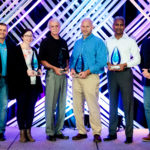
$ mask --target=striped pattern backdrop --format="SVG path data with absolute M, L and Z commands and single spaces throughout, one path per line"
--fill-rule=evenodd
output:
M 67 42 L 70 52 L 70 56 L 75 41 L 81 37 L 80 26 L 82 19 L 86 17 L 91 18 L 95 27 L 93 33 L 104 40 L 113 35 L 113 31 L 112 26 L 114 17 L 120 9 L 128 3 L 137 11 L 137 15 L 128 23 L 125 30 L 128 35 L 135 38 L 140 47 L 142 41 L 148 34 L 150 27 L 150 0 L 137 0 L 139 1 L 131 0 L 0 0 L 0 22 L 8 23 L 9 29 L 9 37 L 13 39 L 17 43 L 21 43 L 21 39 L 20 32 L 25 28 L 29 28 L 33 29 L 34 35 L 34 40 L 32 44 L 38 51 L 41 40 L 45 37 L 49 30 L 47 27 L 48 20 L 53 17 L 59 18 L 61 25 L 61 29 L 60 36 L 64 38 Z M 134 98 L 136 107 L 135 112 L 134 128 L 143 128 L 143 121 L 138 117 L 139 111 L 144 117 L 143 104 L 143 87 L 141 83 L 141 75 L 140 71 L 138 67 L 133 67 L 134 79 Z M 99 98 L 99 102 L 101 109 L 101 117 L 103 125 L 108 126 L 109 120 L 109 102 L 107 84 L 107 78 L 106 73 L 100 75 L 100 79 L 99 92 L 100 96 Z M 44 92 L 39 99 L 36 104 L 35 111 L 34 126 L 45 126 L 45 97 Z M 70 122 L 74 120 L 73 108 L 72 103 L 72 80 L 70 76 L 68 76 L 68 88 L 66 102 L 67 100 L 66 111 L 66 116 L 65 120 Z M 7 126 L 17 126 L 16 117 L 16 100 L 11 100 L 8 105 L 8 119 Z M 43 70 L 43 74 L 42 78 L 43 88 L 45 88 L 45 70 Z M 124 116 L 122 109 L 122 106 L 117 110 L 120 115 Z M 88 114 L 88 108 L 86 103 L 85 106 L 85 114 Z

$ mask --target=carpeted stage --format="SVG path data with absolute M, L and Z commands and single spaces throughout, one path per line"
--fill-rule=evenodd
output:
M 118 136 L 117 140 L 109 142 L 105 142 L 103 141 L 100 143 L 94 143 L 93 140 L 92 132 L 90 130 L 88 133 L 88 138 L 83 140 L 77 141 L 72 141 L 72 136 L 76 135 L 77 134 L 77 130 L 67 128 L 62 132 L 70 136 L 69 140 L 62 140 L 58 139 L 56 142 L 52 142 L 47 140 L 46 141 L 45 128 L 32 128 L 32 132 L 33 136 L 36 140 L 37 141 L 33 143 L 29 142 L 25 143 L 21 143 L 17 140 L 19 140 L 19 132 L 18 128 L 14 127 L 7 127 L 6 132 L 6 141 L 2 142 L 0 142 L 0 150 L 149 150 L 150 148 L 150 142 L 142 142 L 142 140 L 141 140 L 143 136 L 147 135 L 148 131 L 147 129 L 135 129 L 134 132 L 134 142 L 131 144 L 124 144 L 125 137 L 124 135 L 124 131 L 122 131 L 118 132 Z M 101 137 L 103 138 L 107 136 L 108 132 L 107 128 L 103 127 Z

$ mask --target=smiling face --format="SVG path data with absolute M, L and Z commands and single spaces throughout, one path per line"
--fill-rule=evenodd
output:
M 7 26 L 3 25 L 0 25 L 0 40 L 3 41 L 4 41 L 8 33 L 8 31 Z
M 121 37 L 123 34 L 125 28 L 125 24 L 123 20 L 121 19 L 117 19 L 114 21 L 113 28 L 114 31 L 116 37 L 117 36 Z
M 51 33 L 52 36 L 58 36 L 58 35 L 60 31 L 60 24 L 57 20 L 53 19 L 54 20 L 50 20 L 49 25 L 49 26 Z
M 92 32 L 93 28 L 92 21 L 89 19 L 84 19 L 81 24 L 81 31 L 83 35 L 83 37 L 84 39 L 89 36 Z
M 26 31 L 22 37 L 23 42 L 27 44 L 30 44 L 33 40 L 33 35 L 31 31 L 27 31 L 27 33 Z

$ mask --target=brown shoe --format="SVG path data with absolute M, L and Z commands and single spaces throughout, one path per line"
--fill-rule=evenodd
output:
M 79 134 L 81 133 L 77 134 L 76 136 L 72 137 L 72 140 L 79 140 L 87 138 L 87 134 Z
M 28 141 L 33 142 L 35 142 L 35 138 L 34 140 L 31 134 L 31 128 L 29 129 L 27 129 L 27 137 Z
M 95 133 L 93 141 L 96 142 L 101 142 L 102 141 L 100 135 L 96 134 Z
M 143 141 L 146 142 L 150 142 L 150 134 L 146 135 L 148 136 L 142 138 Z
M 20 130 L 20 137 L 19 141 L 23 143 L 27 141 L 26 137 L 26 133 L 24 128 L 23 130 Z

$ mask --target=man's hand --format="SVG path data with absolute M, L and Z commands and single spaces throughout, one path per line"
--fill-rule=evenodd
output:
M 68 74 L 69 72 L 69 66 L 68 66 L 64 69 L 63 70 L 63 74 Z
M 145 78 L 150 79 L 150 72 L 149 74 L 148 69 L 141 69 L 144 71 L 142 73 Z
M 107 64 L 108 66 L 108 70 L 111 71 L 123 71 L 127 66 L 127 64 L 125 62 L 124 64 L 112 65 L 112 64 L 108 62 Z M 119 66 L 121 68 L 119 69 L 114 69 L 116 68 L 112 69 L 111 67 L 113 66 Z
M 61 71 L 62 69 L 57 67 L 53 67 L 53 69 L 56 75 L 60 75 L 58 76 L 62 75 Z
M 84 79 L 90 74 L 90 70 L 87 70 L 79 73 L 79 78 Z
M 118 71 L 123 71 L 127 66 L 127 64 L 125 62 L 124 64 L 120 64 L 117 66 L 120 66 L 120 70 L 119 68 Z
M 38 69 L 37 76 L 42 76 L 42 72 L 41 69 Z
M 108 62 L 107 64 L 108 68 L 109 71 L 113 71 L 113 69 L 111 69 L 111 66 L 115 66 L 113 65 L 112 64 Z
M 71 70 L 70 74 L 72 78 L 74 78 L 76 73 L 74 69 L 71 69 Z
M 44 60 L 41 60 L 41 64 L 47 68 L 50 69 L 54 69 L 52 70 L 56 73 L 54 74 L 61 75 L 62 75 L 61 70 L 61 68 L 59 68 L 50 64 L 50 63 Z
M 27 75 L 32 77 L 35 76 L 35 71 L 34 70 L 28 69 L 27 71 Z

